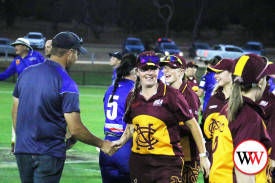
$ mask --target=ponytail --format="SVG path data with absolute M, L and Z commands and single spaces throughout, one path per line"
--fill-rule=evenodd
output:
M 128 76 L 130 75 L 132 70 L 135 68 L 136 64 L 136 57 L 135 55 L 130 53 L 131 54 L 127 54 L 122 58 L 120 66 L 117 68 L 116 73 L 116 77 L 114 85 L 114 90 L 113 88 L 112 94 L 109 101 L 110 103 L 113 102 L 113 97 L 118 87 L 119 83 L 119 82 L 123 77 Z
M 128 114 L 129 116 L 129 113 L 131 105 L 133 102 L 137 97 L 138 88 L 140 84 L 140 79 L 138 76 L 137 79 L 135 83 L 134 89 L 132 93 L 131 98 L 127 106 L 125 113 L 123 117 L 124 119 Z
M 240 109 L 242 108 L 243 104 L 243 100 L 241 91 L 241 87 L 239 82 L 234 82 L 232 89 L 232 93 L 229 100 L 228 120 L 231 122 L 235 121 L 237 115 Z
M 234 82 L 233 83 L 232 92 L 229 101 L 228 114 L 228 118 L 229 122 L 233 122 L 235 121 L 238 114 L 244 103 L 243 100 L 242 93 L 240 92 L 246 92 L 252 88 L 253 86 L 253 84 L 241 84 L 241 82 L 237 79 L 239 78 L 235 78 Z
M 118 87 L 120 79 L 124 76 L 122 74 L 124 73 L 118 72 L 118 70 L 122 70 L 118 68 L 117 71 L 117 72 L 116 76 L 117 74 L 114 85 L 114 90 L 113 88 L 112 94 L 110 98 L 109 103 L 112 103 L 113 102 L 113 98 L 114 94 Z

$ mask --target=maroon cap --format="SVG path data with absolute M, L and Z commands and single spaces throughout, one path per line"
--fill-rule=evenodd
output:
M 191 67 L 198 67 L 196 68 L 200 67 L 193 61 L 189 62 L 188 62 L 186 66 L 186 68 Z
M 267 58 L 258 56 L 258 55 L 252 53 L 241 56 L 240 58 L 239 58 L 235 60 L 235 63 L 234 70 L 233 74 L 235 78 L 234 81 L 238 81 L 244 84 L 250 84 L 259 82 L 260 79 L 266 75 L 273 76 L 275 75 L 275 65 L 273 64 L 269 64 Z
M 224 59 L 220 60 L 215 66 L 208 66 L 208 69 L 215 72 L 222 72 L 226 70 L 232 73 L 232 70 L 234 66 L 234 62 L 235 64 L 234 60 L 230 59 Z
M 177 54 L 173 54 L 175 55 L 169 55 L 164 57 L 164 58 L 159 64 L 161 67 L 165 65 L 167 65 L 173 68 L 180 68 L 185 69 L 186 65 L 186 63 L 185 59 L 181 56 Z
M 142 68 L 148 66 L 154 66 L 159 68 L 159 64 L 160 58 L 154 53 L 156 52 L 149 51 L 145 51 L 147 52 L 142 52 L 142 53 L 138 55 L 137 60 L 137 66 L 138 68 Z

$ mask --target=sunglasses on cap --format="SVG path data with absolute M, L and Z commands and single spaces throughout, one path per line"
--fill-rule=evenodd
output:
M 148 56 L 142 55 L 138 58 L 140 58 L 140 62 L 143 63 L 151 63 L 149 62 L 156 64 L 158 64 L 160 59 L 158 56 Z
M 180 58 L 177 57 L 172 55 L 168 55 L 170 56 L 165 56 L 163 60 L 163 62 L 168 62 L 166 61 L 173 62 L 178 62 L 182 65 L 183 65 L 180 59 Z

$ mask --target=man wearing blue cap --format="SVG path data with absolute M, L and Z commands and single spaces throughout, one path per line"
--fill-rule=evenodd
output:
M 80 117 L 79 100 L 79 92 L 77 84 L 71 79 L 65 69 L 71 67 L 77 59 L 80 53 L 86 54 L 86 49 L 82 47 L 82 40 L 75 34 L 71 32 L 62 32 L 53 37 L 52 44 L 51 57 L 43 63 L 25 69 L 18 79 L 13 93 L 14 99 L 12 112 L 13 124 L 17 137 L 14 155 L 15 154 L 20 175 L 21 182 L 47 182 L 56 183 L 60 181 L 61 176 L 64 165 L 66 148 L 64 142 L 67 125 L 70 133 L 77 139 L 87 144 L 98 147 L 105 153 L 110 154 L 112 142 L 99 139 L 91 133 L 83 124 Z
M 14 46 L 16 54 L 18 55 L 12 62 L 10 66 L 2 73 L 0 73 L 0 80 L 5 80 L 7 79 L 14 74 L 17 73 L 18 75 L 19 76 L 24 69 L 32 65 L 33 65 L 44 62 L 44 57 L 39 52 L 35 51 L 34 52 L 31 46 L 30 47 L 30 43 L 27 39 L 23 38 L 18 38 L 18 39 L 10 45 Z

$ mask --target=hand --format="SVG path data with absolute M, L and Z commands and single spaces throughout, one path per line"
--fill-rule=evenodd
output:
M 210 171 L 210 163 L 209 159 L 205 156 L 206 157 L 200 157 L 200 165 L 203 175 L 204 173 L 204 175 L 206 179 L 209 175 Z
M 113 141 L 113 146 L 118 150 L 119 149 L 124 145 L 121 140 L 116 140 L 118 141 Z
M 11 146 L 11 150 L 10 154 L 13 154 L 14 152 L 15 146 L 15 142 L 12 142 Z
M 108 156 L 112 156 L 116 151 L 117 153 L 118 148 L 116 148 L 113 144 L 113 142 L 107 140 L 103 140 L 103 143 L 101 147 L 100 146 L 101 151 L 105 152 L 103 153 L 110 155 Z
M 275 161 L 271 159 L 270 160 L 269 164 L 270 162 L 270 171 L 272 172 L 274 170 L 275 166 Z
M 76 144 L 77 140 L 73 137 L 72 136 L 66 140 L 66 150 L 69 150 L 70 149 Z

